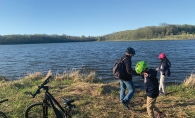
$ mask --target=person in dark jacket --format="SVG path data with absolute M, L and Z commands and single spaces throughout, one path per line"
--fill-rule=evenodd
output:
M 126 51 L 125 55 L 121 57 L 121 60 L 124 60 L 124 69 L 123 69 L 125 72 L 124 71 L 125 75 L 125 76 L 121 78 L 119 78 L 120 80 L 120 100 L 122 104 L 123 104 L 125 109 L 129 110 L 129 106 L 128 105 L 130 101 L 134 94 L 135 89 L 132 79 L 132 75 L 135 75 L 136 73 L 134 69 L 133 71 L 131 67 L 132 65 L 131 60 L 132 56 L 136 55 L 135 54 L 135 50 L 133 48 L 129 47 L 126 50 Z M 126 95 L 125 93 L 126 89 L 128 89 L 128 93 Z
M 161 60 L 160 66 L 157 68 L 155 69 L 158 71 L 160 71 L 160 79 L 159 90 L 161 95 L 166 95 L 165 88 L 165 84 L 164 83 L 165 79 L 169 77 L 170 75 L 170 70 L 171 64 L 167 57 L 166 57 L 165 53 L 160 53 L 158 58 Z
M 164 114 L 155 106 L 156 100 L 159 94 L 159 88 L 158 79 L 156 78 L 157 74 L 157 71 L 153 69 L 148 69 L 148 66 L 146 62 L 144 61 L 139 61 L 136 65 L 135 69 L 138 75 L 139 74 L 140 74 L 144 80 L 145 87 L 147 99 L 147 111 L 150 118 L 156 118 L 154 114 L 154 110 L 155 111 L 159 114 L 157 114 L 157 118 L 160 118 L 164 116 Z

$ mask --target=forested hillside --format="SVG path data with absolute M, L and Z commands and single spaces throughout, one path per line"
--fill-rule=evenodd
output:
M 101 36 L 91 37 L 93 36 L 87 36 L 89 37 L 83 36 L 70 36 L 63 34 L 65 35 L 53 35 L 41 34 L 23 35 L 19 34 L 9 35 L 0 35 L 0 45 L 3 44 L 26 44 L 45 43 L 55 43 L 72 42 L 76 42 L 95 41 L 106 41 L 125 40 L 140 40 L 145 39 L 143 40 L 156 39 L 195 39 L 195 25 L 186 25 L 188 24 L 180 25 L 175 25 L 163 23 L 162 23 L 158 26 L 148 26 L 134 30 L 129 30 L 117 32 L 114 33 Z
M 131 40 L 148 39 L 162 39 L 167 37 L 168 36 L 169 38 L 184 39 L 194 39 L 195 29 L 195 25 L 186 25 L 188 24 L 180 25 L 174 25 L 163 23 L 162 23 L 158 26 L 149 26 L 141 28 L 134 30 L 132 30 L 122 31 L 110 34 L 102 36 L 100 39 L 101 40 Z
M 23 35 L 17 34 L 19 35 L 7 35 L 1 36 L 0 34 L 0 44 L 28 44 L 45 43 L 55 43 L 72 42 L 77 42 L 92 41 L 96 41 L 97 39 L 96 37 L 92 37 L 88 36 L 89 37 L 82 36 L 80 37 L 76 36 L 60 35 L 51 35 L 41 34 L 27 35 Z

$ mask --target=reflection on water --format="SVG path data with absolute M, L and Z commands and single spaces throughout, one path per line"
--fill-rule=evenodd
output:
M 18 79 L 24 77 L 26 74 L 36 72 L 47 72 L 50 68 L 53 73 L 59 72 L 63 72 L 65 70 L 71 70 L 72 68 L 89 70 L 95 70 L 98 76 L 102 78 L 106 81 L 110 81 L 116 80 L 112 75 L 112 67 L 116 59 L 123 55 L 127 47 L 132 47 L 136 50 L 136 55 L 132 58 L 133 68 L 137 62 L 141 60 L 145 60 L 148 64 L 150 68 L 155 68 L 160 65 L 160 61 L 158 58 L 158 53 L 165 52 L 172 64 L 171 70 L 172 74 L 170 78 L 165 81 L 168 82 L 183 82 L 184 79 L 191 74 L 195 67 L 194 61 L 195 59 L 195 40 L 172 40 L 174 41 L 168 40 L 170 41 L 143 41 L 121 42 L 89 42 L 63 43 L 41 44 L 13 45 L 0 45 L 0 75 L 5 76 L 9 79 Z M 142 81 L 140 77 L 134 77 L 133 81 L 138 82 Z

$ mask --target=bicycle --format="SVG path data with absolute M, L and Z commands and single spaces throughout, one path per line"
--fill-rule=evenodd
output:
M 0 118 L 7 118 L 7 117 L 4 113 L 0 111 Z M 1 101 L 0 102 L 1 103 L 2 103 L 6 101 L 8 101 L 8 99 L 6 99 Z
M 70 100 L 65 98 L 61 98 L 61 99 L 65 105 L 65 108 L 62 107 L 57 101 L 50 93 L 49 91 L 49 87 L 47 86 L 45 86 L 49 81 L 51 77 L 50 75 L 38 88 L 34 94 L 33 94 L 30 92 L 26 92 L 27 94 L 31 94 L 33 98 L 38 94 L 39 94 L 41 89 L 45 90 L 45 93 L 44 98 L 42 102 L 34 103 L 27 107 L 27 109 L 25 111 L 25 118 L 55 118 L 53 117 L 60 118 L 71 118 L 71 110 L 75 109 L 77 107 L 73 104 L 74 100 Z

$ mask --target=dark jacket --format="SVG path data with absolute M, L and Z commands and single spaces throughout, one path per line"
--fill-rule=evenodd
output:
M 125 55 L 121 57 L 121 61 L 123 59 L 125 60 L 123 61 L 125 66 L 124 66 L 123 70 L 125 70 L 125 76 L 122 78 L 118 78 L 125 81 L 132 80 L 132 75 L 137 75 L 135 71 L 136 70 L 133 70 L 131 66 L 132 66 L 131 59 L 131 57 L 126 55 Z
M 161 63 L 159 69 L 160 72 L 167 77 L 169 77 L 171 73 L 170 70 L 171 65 L 170 61 L 166 58 L 163 58 L 161 61 Z
M 158 79 L 156 78 L 157 74 L 157 71 L 153 69 L 148 69 L 146 72 L 148 73 L 148 77 L 144 78 L 142 75 L 142 78 L 146 80 L 144 80 L 145 86 L 146 94 L 148 97 L 155 98 L 159 95 L 159 88 Z

